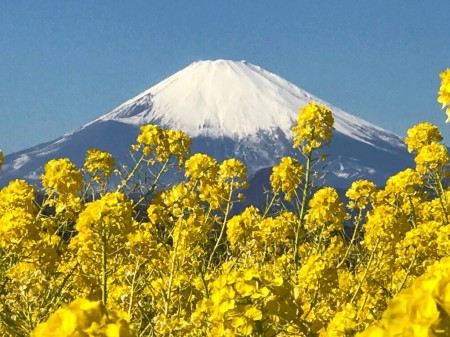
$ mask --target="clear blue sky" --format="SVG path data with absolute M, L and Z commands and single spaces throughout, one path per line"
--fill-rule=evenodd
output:
M 304 89 L 346 111 L 404 136 L 408 127 L 425 119 L 438 125 L 450 144 L 450 125 L 444 124 L 445 114 L 436 101 L 439 79 L 438 74 L 450 65 L 450 1 L 388 0 L 279 1 L 259 0 L 134 1 L 108 0 L 84 1 L 17 0 L 0 2 L 0 148 L 9 153 L 53 139 L 90 121 L 191 63 L 203 59 L 245 59 L 285 78 Z

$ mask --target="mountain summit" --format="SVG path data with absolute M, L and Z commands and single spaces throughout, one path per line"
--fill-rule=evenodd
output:
M 252 136 L 261 130 L 280 130 L 290 138 L 291 127 L 297 118 L 299 109 L 312 101 L 325 105 L 333 110 L 336 130 L 357 140 L 374 145 L 380 141 L 388 141 L 397 146 L 403 146 L 402 140 L 391 133 L 332 106 L 308 93 L 282 78 L 259 67 L 244 61 L 217 60 L 196 62 L 176 73 L 132 99 L 124 103 L 109 113 L 101 117 L 97 121 L 114 120 L 129 124 L 139 125 L 158 122 L 158 124 L 185 131 L 192 137 L 203 136 L 216 138 L 220 137 L 241 138 Z
M 411 158 L 406 152 L 401 137 L 345 112 L 314 96 L 276 75 L 245 61 L 216 60 L 195 62 L 90 123 L 58 139 L 5 157 L 4 167 L 0 174 L 0 186 L 5 185 L 8 180 L 16 178 L 38 179 L 46 162 L 53 158 L 68 157 L 78 165 L 82 164 L 86 150 L 90 148 L 98 148 L 110 152 L 121 162 L 139 132 L 139 125 L 157 124 L 163 127 L 186 131 L 193 139 L 193 152 L 202 152 L 210 154 L 218 160 L 233 157 L 243 160 L 251 174 L 277 163 L 282 156 L 289 155 L 291 151 L 291 129 L 297 118 L 299 109 L 312 101 L 326 106 L 332 110 L 335 120 L 334 138 L 329 149 L 329 165 L 326 169 L 328 182 L 338 187 L 346 187 L 356 178 L 366 178 L 382 184 L 388 176 L 412 164 Z

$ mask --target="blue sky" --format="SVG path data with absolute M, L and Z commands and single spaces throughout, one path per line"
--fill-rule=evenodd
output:
M 218 58 L 249 61 L 281 76 L 313 94 L 348 112 L 404 136 L 408 128 L 419 122 L 427 120 L 439 126 L 449 145 L 450 125 L 445 125 L 445 114 L 435 100 L 440 81 L 438 74 L 450 66 L 450 4 L 449 0 L 307 1 L 230 0 L 224 1 L 135 1 L 109 0 L 83 1 L 18 0 L 0 2 L 0 147 L 7 154 L 53 139 L 94 119 L 194 61 Z

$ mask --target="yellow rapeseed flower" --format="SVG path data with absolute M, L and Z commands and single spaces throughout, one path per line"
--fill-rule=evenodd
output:
M 343 224 L 346 214 L 344 206 L 340 199 L 336 189 L 329 187 L 324 187 L 315 193 L 309 202 L 310 209 L 308 211 L 307 216 L 307 220 L 304 227 L 310 230 L 319 229 L 326 238 L 332 231 L 338 231 L 343 229 Z
M 197 153 L 192 156 L 186 161 L 185 166 L 186 171 L 185 172 L 185 176 L 189 178 L 194 181 L 201 178 L 211 180 L 215 180 L 216 176 L 220 169 L 218 164 L 216 160 L 210 156 L 202 153 Z
M 443 108 L 447 107 L 446 111 L 447 117 L 446 123 L 450 121 L 450 69 L 446 69 L 445 71 L 440 74 L 441 82 L 440 88 L 438 94 L 438 102 L 442 104 L 442 108 Z
M 44 173 L 41 178 L 44 187 L 49 195 L 58 194 L 77 194 L 81 189 L 83 176 L 75 165 L 67 158 L 58 159 L 50 160 L 44 167 Z
M 282 192 L 285 194 L 285 200 L 291 200 L 296 191 L 300 184 L 303 178 L 303 167 L 295 158 L 289 157 L 283 157 L 279 165 L 274 166 L 272 169 L 272 173 L 270 177 L 270 181 L 272 188 L 275 193 Z
M 417 153 L 423 146 L 429 145 L 433 142 L 439 142 L 443 140 L 443 138 L 437 126 L 434 125 L 428 122 L 424 122 L 416 125 L 411 128 L 407 131 L 407 135 L 408 135 L 405 139 L 405 143 L 407 146 L 409 152 Z
M 107 179 L 110 178 L 114 168 L 115 162 L 113 156 L 109 153 L 96 149 L 89 149 L 87 152 L 84 167 L 85 170 L 93 175 L 94 179 L 99 183 L 103 177 Z
M 371 202 L 377 190 L 377 188 L 374 183 L 367 180 L 358 180 L 353 182 L 349 189 L 347 190 L 345 194 L 349 199 L 348 208 L 353 210 L 355 207 L 359 209 L 364 209 L 369 202 Z
M 297 120 L 297 125 L 293 128 L 294 140 L 293 148 L 301 148 L 302 152 L 308 155 L 314 150 L 328 144 L 332 137 L 332 133 L 334 122 L 333 116 L 330 110 L 313 102 L 311 102 L 300 110 L 299 116 Z
M 90 301 L 86 299 L 78 299 L 59 309 L 49 317 L 47 321 L 38 325 L 31 335 L 33 337 L 67 337 L 78 336 L 93 337 L 97 336 L 110 337 L 131 337 L 136 336 L 133 327 L 129 324 L 129 320 L 125 313 L 111 311 L 107 311 L 100 301 Z
M 449 157 L 447 149 L 444 145 L 434 142 L 430 144 L 422 147 L 418 153 L 415 158 L 417 172 L 421 173 L 425 173 L 429 170 L 433 171 L 440 170 L 443 166 L 448 165 Z
M 409 167 L 408 169 L 399 172 L 387 180 L 385 189 L 391 192 L 399 194 L 405 193 L 403 194 L 411 195 L 415 194 L 424 183 L 422 178 L 420 174 Z
M 185 133 L 180 131 L 168 130 L 163 129 L 155 125 L 145 125 L 140 128 L 141 132 L 138 136 L 137 139 L 139 146 L 133 146 L 133 149 L 138 149 L 140 145 L 143 150 L 143 154 L 146 156 L 154 155 L 158 161 L 163 161 L 168 159 L 172 156 L 176 156 L 181 164 L 190 152 L 191 138 Z
M 255 239 L 255 235 L 259 235 L 258 227 L 261 216 L 259 213 L 258 209 L 253 206 L 249 206 L 240 214 L 233 217 L 228 221 L 227 226 L 227 237 L 231 247 L 233 250 L 239 248 L 243 250 L 247 249 L 255 244 L 260 240 Z

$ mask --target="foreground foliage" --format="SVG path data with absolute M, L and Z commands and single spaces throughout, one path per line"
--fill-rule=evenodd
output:
M 328 109 L 312 103 L 301 110 L 293 135 L 294 147 L 299 150 L 299 158 L 285 157 L 273 170 L 265 208 L 248 207 L 236 215 L 235 208 L 243 201 L 242 190 L 247 186 L 245 166 L 237 159 L 229 159 L 220 163 L 205 154 L 189 155 L 190 139 L 186 134 L 149 125 L 142 127 L 132 153 L 133 167 L 117 165 L 111 155 L 99 150 L 88 150 L 84 167 L 78 168 L 67 159 L 53 160 L 46 164 L 41 191 L 22 180 L 11 181 L 0 193 L 0 335 L 5 336 L 365 336 L 450 336 L 450 191 L 448 187 L 449 157 L 438 129 L 429 123 L 422 123 L 411 128 L 405 141 L 409 151 L 415 154 L 416 169 L 407 169 L 389 178 L 384 189 L 366 180 L 355 181 L 347 191 L 345 204 L 335 189 L 324 186 L 319 169 L 326 157 L 323 149 L 332 139 L 333 117 Z M 450 73 L 448 69 L 442 76 L 439 100 L 450 115 Z M 169 186 L 164 185 L 165 178 L 179 170 L 186 178 Z

